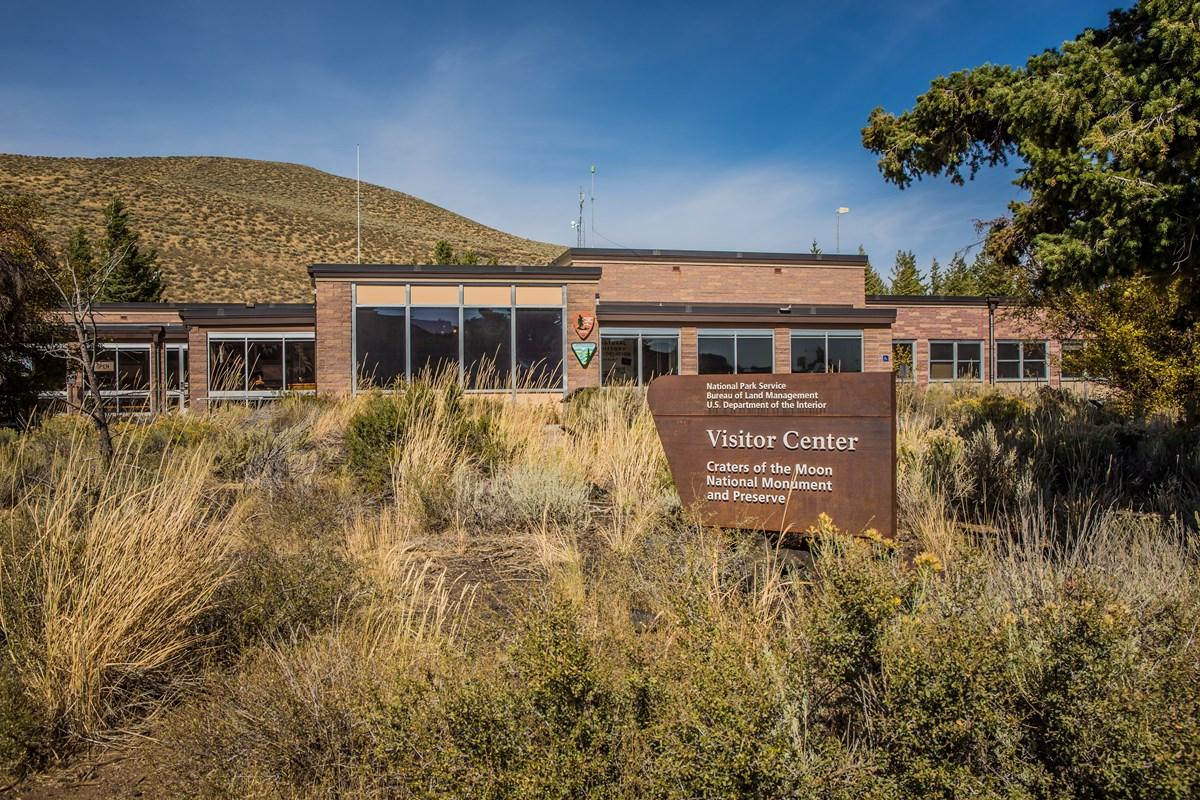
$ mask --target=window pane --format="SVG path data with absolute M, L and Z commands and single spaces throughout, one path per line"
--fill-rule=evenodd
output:
M 93 368 L 97 383 L 101 390 L 115 389 L 117 385 L 116 370 L 117 351 L 110 349 L 101 349 L 97 352 Z
M 1062 355 L 1061 378 L 1066 379 L 1078 379 L 1084 376 L 1082 360 L 1083 356 L 1083 343 L 1078 341 L 1064 341 L 1062 347 Z
M 954 355 L 954 344 L 951 342 L 932 342 L 930 345 L 930 361 L 943 361 L 948 362 L 953 361 Z
M 1047 379 L 1047 362 L 1043 359 L 1031 359 L 1026 357 L 1023 363 L 1023 378 L 1030 380 L 1043 380 Z
M 512 353 L 511 340 L 511 308 L 465 308 L 463 314 L 464 369 L 467 388 L 503 388 L 510 385 Z
M 1026 360 L 1044 360 L 1046 357 L 1046 344 L 1043 342 L 1026 342 L 1024 345 L 1024 356 Z
M 961 379 L 978 379 L 981 377 L 980 362 L 976 361 L 965 361 L 960 358 L 957 364 L 957 377 Z
M 862 339 L 858 337 L 842 337 L 830 335 L 828 339 L 829 361 L 829 372 L 862 372 Z
M 168 348 L 166 351 L 165 375 L 166 381 L 166 389 L 169 391 L 179 391 L 181 387 L 180 355 L 182 351 L 181 348 Z
M 734 374 L 734 338 L 730 336 L 699 336 L 698 341 L 698 373 L 703 374 Z
M 996 375 L 997 379 L 1016 379 L 1020 377 L 1019 369 L 1019 365 L 1017 361 L 998 361 L 996 365 Z
M 773 372 L 773 340 L 768 337 L 739 337 L 737 343 L 737 373 L 742 374 L 760 374 Z
M 1019 356 L 1020 347 L 1019 343 L 1013 342 L 997 342 L 997 360 L 1018 360 Z
M 893 368 L 899 380 L 911 381 L 915 373 L 914 346 L 912 342 L 894 342 L 892 348 Z
M 957 355 L 959 362 L 968 361 L 978 362 L 982 360 L 981 355 L 982 344 L 978 342 L 958 342 Z
M 410 309 L 411 319 L 410 327 L 412 362 L 412 375 L 436 376 L 450 370 L 456 381 L 459 355 L 459 309 L 455 307 L 422 307 Z
M 62 391 L 66 386 L 68 372 L 66 359 L 52 353 L 39 350 L 32 356 L 31 373 L 36 376 L 41 387 L 48 391 Z
M 638 369 L 637 356 L 638 338 L 634 336 L 602 336 L 601 341 L 601 372 L 603 385 L 636 384 L 638 379 Z
M 315 390 L 315 340 L 286 340 L 285 345 L 286 369 L 286 388 L 290 390 Z
M 245 340 L 212 340 L 209 345 L 210 373 L 210 391 L 239 391 L 245 388 L 244 363 L 245 365 Z
M 679 341 L 677 337 L 642 337 L 642 383 L 647 384 L 658 376 L 677 373 Z
M 117 388 L 124 390 L 149 390 L 149 349 L 137 349 L 123 349 L 118 352 L 117 363 Z
M 392 307 L 367 308 L 361 307 L 356 309 L 356 369 L 360 386 L 389 386 L 406 377 L 405 309 Z
M 521 308 L 516 311 L 517 357 L 517 381 L 520 386 L 536 388 L 560 388 L 562 384 L 563 333 L 562 309 Z
M 283 386 L 283 351 L 282 340 L 249 340 L 247 344 L 248 374 L 248 390 L 255 391 L 281 390 Z
M 953 380 L 955 376 L 953 363 L 943 362 L 931 362 L 930 367 L 930 378 L 933 380 Z
M 791 350 L 792 372 L 800 373 L 825 372 L 825 336 L 793 336 L 791 340 Z

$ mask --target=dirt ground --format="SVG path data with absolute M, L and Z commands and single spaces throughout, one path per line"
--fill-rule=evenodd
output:
M 0 798 L 7 800 L 125 800 L 129 798 L 166 798 L 176 796 L 156 775 L 156 759 L 148 747 L 127 747 L 93 753 L 83 758 L 73 760 L 69 766 L 37 775 L 16 784 L 0 787 Z

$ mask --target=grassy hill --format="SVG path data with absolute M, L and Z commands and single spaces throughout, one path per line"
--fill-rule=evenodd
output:
M 165 274 L 167 299 L 177 301 L 309 302 L 312 298 L 306 267 L 313 262 L 352 262 L 355 258 L 355 181 L 294 164 L 214 157 L 56 158 L 0 154 L 0 192 L 25 192 L 39 198 L 48 211 L 47 225 L 60 242 L 79 224 L 99 231 L 103 208 L 113 196 L 124 199 L 145 244 L 158 248 Z M 446 239 L 458 249 L 470 248 L 506 263 L 546 263 L 563 248 L 498 231 L 402 192 L 366 183 L 362 184 L 363 262 L 420 263 L 427 261 L 437 240 Z

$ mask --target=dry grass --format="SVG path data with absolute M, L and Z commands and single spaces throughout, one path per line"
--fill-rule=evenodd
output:
M 145 246 L 159 249 L 168 300 L 198 302 L 312 302 L 306 267 L 314 262 L 349 263 L 355 259 L 355 182 L 296 164 L 209 157 L 127 158 L 86 159 L 0 155 L 0 191 L 29 193 L 45 204 L 53 236 L 62 243 L 74 227 L 99 228 L 103 208 L 114 196 L 124 199 Z M 362 185 L 363 261 L 378 263 L 427 263 L 437 240 L 446 239 L 458 250 L 474 249 L 484 261 L 494 256 L 502 263 L 547 263 L 564 249 L 498 231 L 411 196 L 379 186 Z
M 50 464 L 51 484 L 32 489 L 7 520 L 0 573 L 0 626 L 9 638 L 21 643 L 18 668 L 33 699 L 55 723 L 76 736 L 92 737 L 155 709 L 165 689 L 186 673 L 184 663 L 205 641 L 191 626 L 209 607 L 226 574 L 236 512 L 215 508 L 208 493 L 212 454 L 205 448 L 165 460 L 147 474 L 126 454 L 110 469 L 101 469 L 90 460 L 90 448 L 77 439 Z

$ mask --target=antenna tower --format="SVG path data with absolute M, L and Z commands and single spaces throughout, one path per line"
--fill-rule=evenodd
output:
M 576 221 L 573 225 L 576 231 L 576 247 L 581 248 L 586 247 L 586 232 L 584 224 L 584 213 L 585 195 L 581 186 L 579 192 L 579 197 L 578 216 Z

